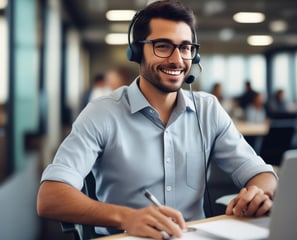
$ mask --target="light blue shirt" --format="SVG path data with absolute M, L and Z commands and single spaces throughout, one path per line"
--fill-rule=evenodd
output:
M 177 209 L 181 211 L 186 221 L 204 218 L 203 205 L 203 200 L 205 185 L 205 161 L 212 159 L 225 171 L 230 174 L 235 184 L 239 187 L 244 186 L 249 179 L 261 172 L 273 172 L 272 167 L 264 162 L 245 141 L 242 135 L 238 132 L 229 116 L 223 109 L 215 97 L 207 93 L 201 92 L 194 92 L 198 111 L 197 116 L 191 96 L 188 91 L 179 89 L 177 103 L 166 126 L 161 121 L 157 111 L 152 107 L 140 91 L 136 80 L 128 87 L 122 87 L 108 96 L 97 99 L 88 104 L 73 124 L 72 131 L 59 147 L 53 162 L 45 170 L 42 176 L 42 180 L 53 180 L 65 182 L 78 189 L 82 188 L 84 178 L 92 168 L 96 181 L 96 190 L 97 196 L 100 201 L 137 208 L 141 208 L 151 204 L 143 195 L 144 189 L 149 189 L 158 199 L 161 203 Z

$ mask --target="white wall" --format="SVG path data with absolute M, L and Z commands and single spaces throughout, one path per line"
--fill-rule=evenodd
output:
M 7 22 L 5 18 L 4 17 L 0 17 L 0 65 L 0 104 L 5 102 L 7 101 L 8 93 L 8 78 L 7 73 L 8 65 L 7 52 L 8 48 L 7 41 L 8 37 L 7 34 Z

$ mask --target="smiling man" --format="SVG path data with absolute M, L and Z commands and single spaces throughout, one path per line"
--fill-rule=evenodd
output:
M 195 19 L 193 12 L 178 2 L 169 0 L 154 2 L 138 13 L 132 21 L 129 30 L 129 40 L 133 28 L 133 42 L 129 44 L 127 58 L 140 64 L 140 76 L 128 87 L 123 87 L 115 91 L 109 96 L 97 99 L 88 104 L 73 124 L 72 131 L 60 146 L 52 163 L 43 172 L 38 198 L 37 208 L 39 215 L 46 217 L 65 221 L 95 225 L 98 233 L 109 234 L 125 230 L 132 235 L 162 239 L 164 231 L 173 236 L 180 237 L 186 221 L 204 218 L 203 201 L 205 186 L 205 169 L 210 159 L 232 176 L 234 183 L 242 189 L 239 194 L 228 206 L 226 214 L 253 216 L 261 216 L 270 210 L 277 181 L 271 166 L 267 165 L 252 149 L 237 130 L 228 115 L 222 108 L 215 96 L 201 92 L 195 92 L 193 96 L 180 88 L 192 65 L 199 62 L 198 48 L 195 31 Z M 80 192 L 84 178 L 92 170 L 96 180 L 96 194 L 99 201 L 94 201 Z M 161 203 L 161 207 L 149 206 L 150 202 L 143 196 L 145 188 L 153 193 Z

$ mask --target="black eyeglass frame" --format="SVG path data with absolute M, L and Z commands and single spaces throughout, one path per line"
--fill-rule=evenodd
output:
M 171 40 L 165 39 L 156 39 L 152 40 L 142 40 L 138 41 L 138 43 L 145 44 L 152 44 L 153 48 L 153 52 L 155 56 L 162 58 L 167 58 L 171 56 L 176 48 L 178 48 L 181 53 L 181 48 L 184 46 L 190 45 L 192 50 L 192 48 L 196 51 L 192 53 L 191 54 L 191 58 L 184 58 L 181 54 L 182 59 L 187 60 L 193 60 L 196 56 L 199 51 L 200 45 L 201 44 L 193 43 L 187 43 L 175 44 L 170 41 Z M 162 42 L 172 45 L 170 46 L 173 46 L 171 53 L 167 56 L 166 57 L 162 56 L 159 56 L 155 51 L 155 44 Z

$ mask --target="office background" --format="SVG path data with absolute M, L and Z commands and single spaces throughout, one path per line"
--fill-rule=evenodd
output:
M 72 122 L 81 111 L 81 100 L 85 91 L 90 88 L 92 79 L 96 73 L 103 72 L 112 65 L 122 64 L 129 65 L 136 78 L 138 68 L 136 64 L 127 62 L 125 54 L 127 42 L 114 45 L 106 43 L 106 35 L 110 33 L 122 33 L 126 41 L 129 21 L 113 22 L 106 19 L 105 12 L 111 9 L 115 10 L 126 9 L 138 10 L 147 4 L 147 0 L 129 0 L 125 1 L 111 0 L 0 0 L 0 210 L 0 239 L 38 239 L 41 235 L 45 239 L 42 231 L 54 232 L 45 222 L 37 217 L 35 211 L 35 198 L 41 170 L 50 162 L 59 144 L 68 132 Z M 250 80 L 255 90 L 263 93 L 266 99 L 273 94 L 276 89 L 283 88 L 289 101 L 297 103 L 297 1 L 255 0 L 248 1 L 226 0 L 184 0 L 195 12 L 198 22 L 198 40 L 201 45 L 200 52 L 203 71 L 195 84 L 195 89 L 210 91 L 213 84 L 219 81 L 222 85 L 225 98 L 233 98 L 242 94 L 245 80 Z M 263 12 L 265 15 L 261 23 L 238 23 L 233 20 L 232 15 L 241 11 Z M 270 43 L 255 46 L 247 42 L 249 35 L 268 35 Z M 6 232 L 11 234 L 9 238 L 1 237 Z M 121 43 L 119 38 L 116 42 Z

